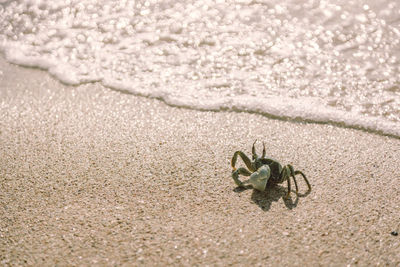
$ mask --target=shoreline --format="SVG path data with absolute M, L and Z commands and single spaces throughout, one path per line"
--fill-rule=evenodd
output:
M 75 87 L 63 85 L 44 71 L 15 66 L 0 58 L 0 159 L 0 187 L 0 263 L 6 265 L 110 265 L 114 264 L 159 265 L 283 265 L 304 265 L 384 264 L 395 266 L 400 264 L 400 237 L 391 235 L 392 231 L 400 231 L 398 218 L 399 202 L 400 139 L 363 131 L 324 124 L 283 121 L 249 113 L 201 111 L 170 106 L 158 100 L 120 93 L 97 84 L 87 84 Z M 238 191 L 231 177 L 230 160 L 234 151 L 241 150 L 249 155 L 254 139 L 259 139 L 257 150 L 261 152 L 261 140 L 266 142 L 268 155 L 305 173 L 312 186 L 312 192 L 307 196 L 284 201 L 282 197 L 286 192 L 287 184 L 281 184 L 262 193 L 251 189 Z M 307 186 L 299 179 L 300 192 L 306 192 Z
M 21 67 L 48 72 L 50 76 L 67 86 L 83 86 L 86 84 L 98 84 L 104 87 L 118 92 L 124 94 L 158 100 L 171 107 L 185 108 L 197 111 L 228 112 L 242 112 L 252 114 L 257 114 L 267 118 L 287 121 L 297 123 L 304 123 L 327 124 L 332 126 L 365 131 L 365 132 L 400 139 L 400 124 L 384 117 L 362 116 L 356 113 L 347 112 L 322 105 L 315 101 L 305 98 L 303 106 L 295 105 L 287 105 L 294 99 L 275 97 L 267 100 L 274 103 L 266 106 L 256 97 L 248 97 L 244 98 L 248 104 L 242 104 L 243 99 L 232 98 L 228 101 L 216 101 L 212 103 L 194 103 L 188 104 L 180 99 L 169 96 L 160 96 L 159 93 L 149 93 L 139 89 L 133 89 L 123 83 L 115 82 L 105 82 L 101 79 L 95 79 L 80 85 L 78 80 L 74 79 L 71 81 L 67 78 L 59 71 L 54 71 L 54 64 L 50 63 L 24 61 L 20 57 L 6 56 L 18 52 L 12 51 L 4 52 L 6 61 Z M 285 113 L 281 111 L 281 107 L 286 107 Z M 318 112 L 313 111 L 318 110 Z

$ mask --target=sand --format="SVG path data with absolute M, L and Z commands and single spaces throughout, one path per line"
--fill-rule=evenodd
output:
M 206 112 L 168 106 L 161 101 L 125 94 L 94 84 L 72 87 L 61 84 L 44 71 L 12 65 L 0 60 L 0 265 L 69 265 L 206 266 L 246 265 L 251 266 L 314 265 L 400 265 L 400 236 L 391 235 L 392 231 L 400 232 L 400 139 L 323 124 L 301 123 L 271 119 L 255 114 L 232 112 Z M 230 159 L 237 149 L 249 154 L 255 139 L 266 142 L 268 155 L 305 172 L 312 186 L 312 192 L 307 196 L 285 200 L 286 184 L 269 188 L 263 193 L 250 189 L 238 190 L 231 177 Z M 301 192 L 305 193 L 307 186 L 298 178 Z M 261 153 L 261 142 L 257 148 Z

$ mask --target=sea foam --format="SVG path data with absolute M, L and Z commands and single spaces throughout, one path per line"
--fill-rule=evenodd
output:
M 110 88 L 138 95 L 160 99 L 171 105 L 204 110 L 228 110 L 254 112 L 269 116 L 293 120 L 318 122 L 364 129 L 400 137 L 400 60 L 399 4 L 394 1 L 369 1 L 369 5 L 356 1 L 324 1 L 316 4 L 312 1 L 283 3 L 276 1 L 118 1 L 105 0 L 62 1 L 31 0 L 27 1 L 0 1 L 0 47 L 8 61 L 19 65 L 44 69 L 66 84 L 75 85 L 90 82 L 99 82 Z

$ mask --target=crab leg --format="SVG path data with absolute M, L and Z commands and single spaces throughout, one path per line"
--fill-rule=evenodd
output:
M 295 175 L 299 174 L 303 176 L 304 179 L 307 184 L 308 188 L 308 192 L 311 192 L 311 186 L 305 175 L 300 171 L 295 171 L 294 173 Z
M 249 158 L 241 151 L 236 151 L 233 156 L 231 161 L 231 165 L 234 171 L 236 170 L 235 166 L 237 159 L 238 156 L 240 156 L 248 169 L 252 172 L 254 172 L 255 171 L 253 167 Z
M 283 167 L 283 168 L 280 175 L 280 181 L 282 182 L 286 180 L 287 180 L 287 182 L 288 190 L 286 196 L 283 198 L 287 199 L 290 197 L 291 189 L 291 185 L 290 178 L 293 177 L 296 189 L 296 195 L 298 195 L 298 187 L 297 182 L 295 178 L 294 173 L 295 173 L 292 166 L 291 165 L 287 165 Z
M 295 186 L 296 190 L 296 195 L 298 195 L 298 186 L 295 176 L 295 172 L 293 167 L 291 166 L 293 165 L 287 165 L 288 169 L 289 167 L 290 173 L 294 181 Z
M 290 177 L 288 172 L 289 172 L 288 168 L 286 167 L 288 166 L 284 167 L 283 171 L 283 175 L 285 175 L 287 180 L 288 191 L 285 197 L 285 199 L 288 199 L 290 197 L 291 189 Z
M 251 174 L 247 169 L 243 168 L 241 168 L 234 170 L 232 173 L 232 177 L 237 186 L 242 187 L 243 185 L 243 184 L 239 179 L 239 174 L 242 175 L 246 176 L 250 176 Z

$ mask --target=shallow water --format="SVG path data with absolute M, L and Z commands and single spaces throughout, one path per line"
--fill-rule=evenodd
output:
M 285 1 L 171 1 L 114 1 L 108 0 L 52 1 L 38 0 L 10 1 L 0 0 L 0 46 L 9 61 L 22 65 L 44 68 L 65 83 L 74 84 L 99 81 L 106 86 L 135 94 L 159 98 L 170 104 L 201 109 L 222 110 L 242 110 L 295 119 L 337 123 L 400 136 L 400 1 Z

